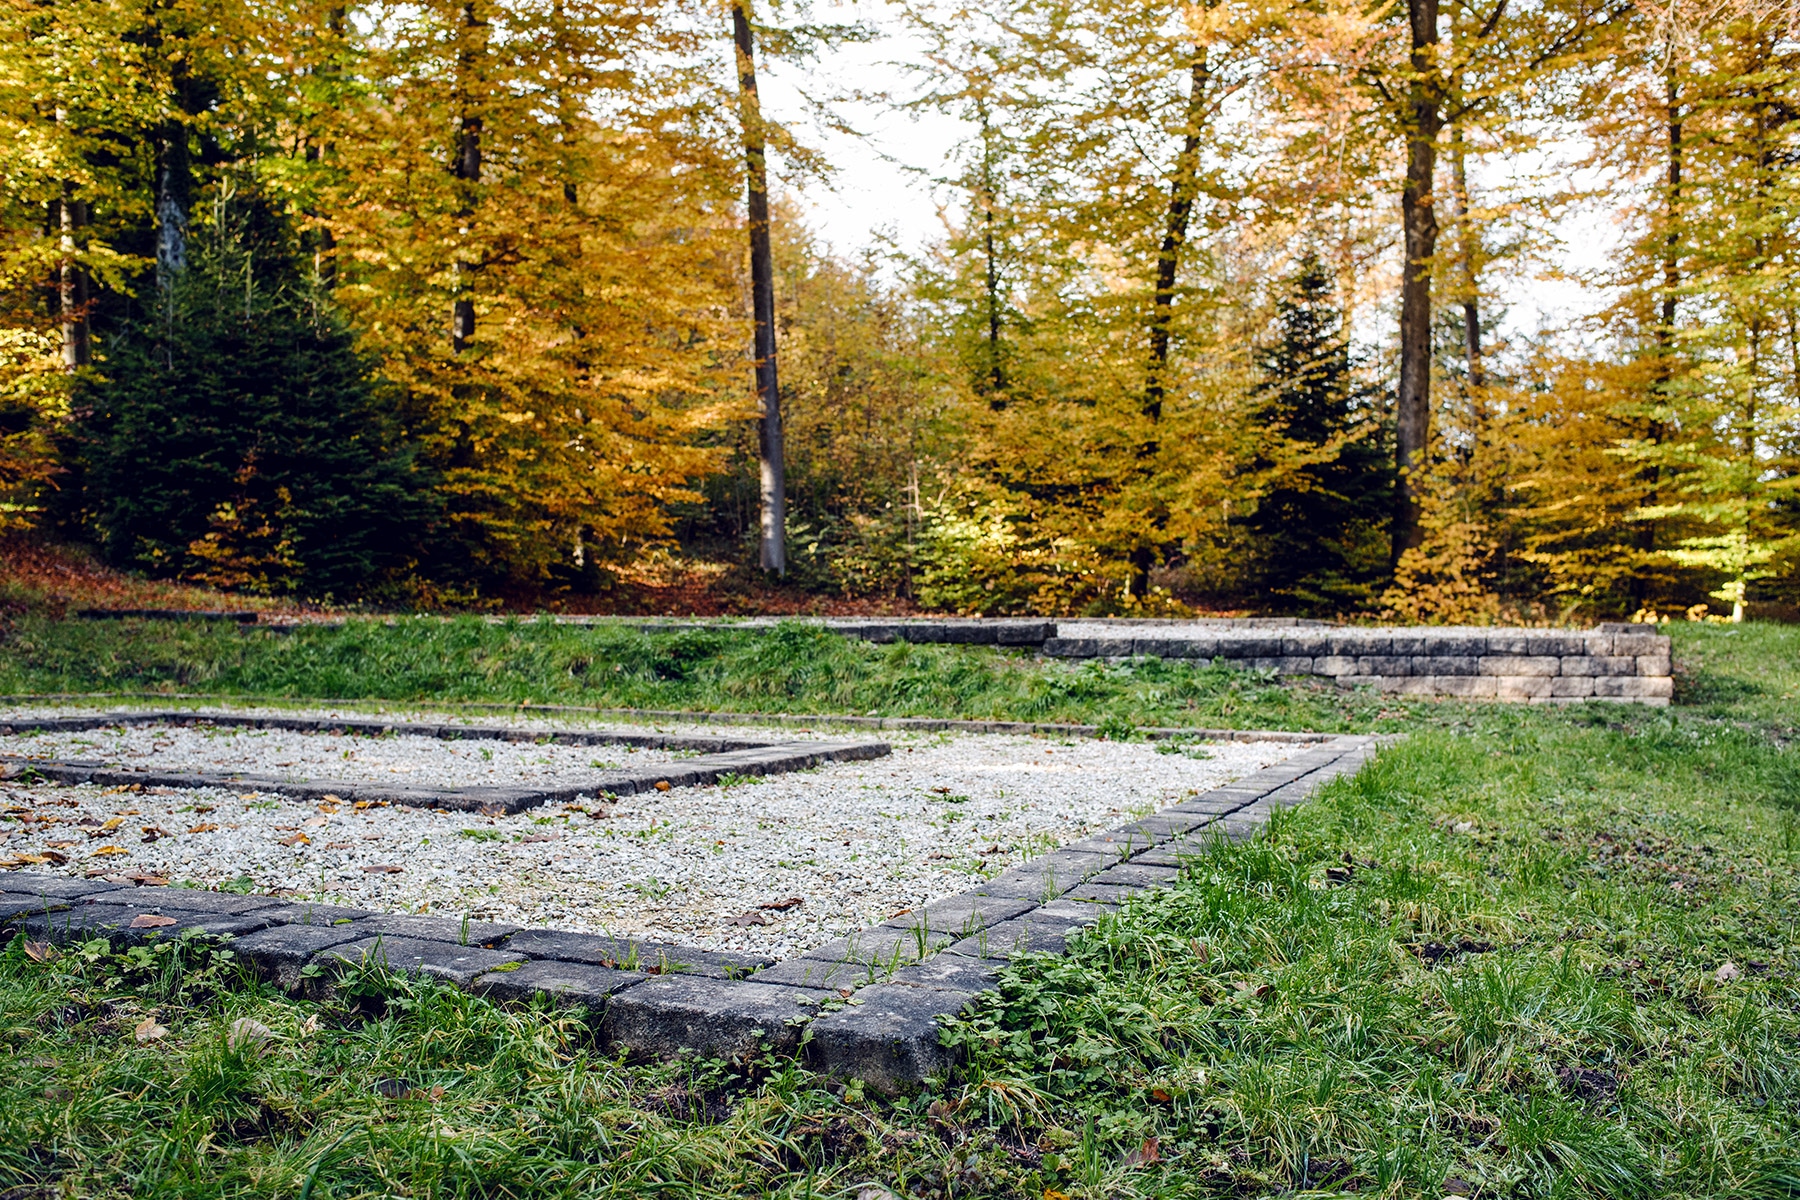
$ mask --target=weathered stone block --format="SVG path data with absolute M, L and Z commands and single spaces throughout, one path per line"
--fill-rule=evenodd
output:
M 939 954 L 901 969 L 894 975 L 893 982 L 917 985 L 975 994 L 989 989 L 997 982 L 1001 965 L 999 961 L 952 954 Z
M 764 1044 L 777 1053 L 793 1053 L 800 1041 L 800 1027 L 810 1019 L 827 993 L 818 989 L 803 989 L 749 980 L 721 980 L 679 975 L 655 977 L 610 997 L 602 1026 L 605 1039 L 643 1054 L 670 1058 L 685 1049 L 715 1058 L 753 1054 Z
M 260 910 L 265 916 L 270 910 L 285 907 L 288 902 L 274 897 L 211 892 L 195 889 L 160 887 L 141 887 L 132 892 L 128 903 L 147 907 L 165 905 L 185 911 L 236 915 Z
M 260 909 L 259 914 L 275 924 L 320 925 L 335 925 L 352 922 L 376 916 L 375 912 L 311 902 L 283 903 L 276 907 Z
M 1065 897 L 1042 907 L 1041 915 L 1044 920 L 1068 921 L 1081 926 L 1092 925 L 1102 917 L 1115 910 L 1117 902 L 1104 899 L 1077 899 Z
M 1359 666 L 1357 657 L 1348 655 L 1316 656 L 1313 661 L 1313 672 L 1321 676 L 1338 677 L 1357 674 Z
M 1218 656 L 1230 659 L 1277 657 L 1282 654 L 1282 639 L 1280 635 L 1240 634 L 1233 633 L 1219 637 Z
M 1006 622 L 999 625 L 997 643 L 1003 645 L 1040 645 L 1054 635 L 1056 630 L 1054 623 L 1038 622 Z
M 1496 678 L 1480 675 L 1434 676 L 1432 681 L 1437 694 L 1450 697 L 1474 699 L 1495 698 L 1499 692 Z
M 804 1049 L 807 1062 L 814 1070 L 841 1078 L 860 1079 L 880 1090 L 893 1093 L 945 1070 L 953 1063 L 951 1053 L 939 1040 L 939 1018 L 961 1011 L 974 997 L 971 993 L 898 983 L 866 988 L 850 1005 L 812 1020 Z
M 1601 673 L 1599 660 L 1593 655 L 1568 655 L 1561 659 L 1559 674 L 1564 677 L 1577 676 L 1591 676 Z
M 891 972 L 879 970 L 864 962 L 800 956 L 777 963 L 750 976 L 748 981 L 762 984 L 779 985 L 825 991 L 845 991 L 854 990 L 888 978 Z M 915 956 L 904 959 L 900 966 L 918 960 Z
M 775 961 L 769 957 L 701 950 L 624 938 L 540 929 L 521 931 L 507 939 L 502 948 L 535 959 L 566 961 L 631 971 L 682 972 L 718 978 L 740 978 Z
M 1086 883 L 1072 890 L 1053 904 L 1080 903 L 1098 906 L 1115 906 L 1143 889 L 1114 884 L 1103 884 Z
M 1671 643 L 1669 638 L 1652 633 L 1631 633 L 1614 635 L 1614 654 L 1618 656 L 1641 656 L 1666 655 L 1670 653 Z
M 0 874 L 0 884 L 6 892 L 69 900 L 95 897 L 101 894 L 135 890 L 130 886 L 96 880 L 77 879 L 37 872 L 18 870 Z
M 1411 673 L 1420 676 L 1473 676 L 1479 673 L 1479 656 L 1417 655 L 1412 660 Z
M 1643 655 L 1636 658 L 1637 673 L 1642 676 L 1667 676 L 1671 674 L 1672 664 L 1670 656 L 1666 654 L 1660 655 Z
M 1146 865 L 1166 867 L 1180 867 L 1204 854 L 1204 838 L 1198 838 L 1180 843 L 1166 844 L 1134 856 L 1132 862 Z M 1078 899 L 1082 888 L 1076 888 L 1067 894 L 1069 899 Z
M 1595 668 L 1592 673 L 1597 676 L 1628 676 L 1637 674 L 1637 661 L 1635 657 L 1627 656 L 1609 656 L 1598 658 L 1589 658 Z
M 1113 867 L 1092 877 L 1087 883 L 1144 888 L 1142 887 L 1163 886 L 1174 882 L 1179 873 L 1177 868 L 1159 866 L 1136 861 Z
M 1480 659 L 1480 674 L 1505 677 L 1520 677 L 1527 676 L 1554 677 L 1560 673 L 1561 659 L 1552 656 L 1490 655 Z
M 301 983 L 300 971 L 321 951 L 359 939 L 359 934 L 350 927 L 343 926 L 295 924 L 274 926 L 238 937 L 232 942 L 231 949 L 250 963 L 259 974 L 290 991 L 298 989 Z
M 1585 638 L 1579 634 L 1531 634 L 1526 637 L 1527 654 L 1541 656 L 1585 655 L 1587 652 Z
M 1408 654 L 1396 654 L 1384 656 L 1361 656 L 1358 661 L 1358 675 L 1386 678 L 1396 678 L 1408 676 L 1412 673 L 1412 656 Z
M 1321 633 L 1285 634 L 1281 640 L 1281 654 L 1286 657 L 1312 659 L 1330 654 L 1330 636 Z
M 1552 677 L 1537 675 L 1519 675 L 1517 676 L 1502 676 L 1497 679 L 1497 697 L 1502 700 L 1527 700 L 1550 697 Z
M 1207 814 L 1180 811 L 1166 810 L 1160 813 L 1140 819 L 1120 828 L 1117 832 L 1139 835 L 1153 843 L 1160 843 L 1178 835 L 1184 834 L 1208 824 L 1213 818 Z
M 1392 655 L 1408 657 L 1429 653 L 1428 646 L 1428 639 L 1423 635 L 1416 633 L 1395 632 L 1392 636 Z
M 1523 655 L 1528 653 L 1529 635 L 1523 631 L 1510 631 L 1490 630 L 1486 638 L 1488 647 L 1487 655 Z
M 1068 938 L 1083 927 L 1088 921 L 1047 914 L 1040 909 L 1021 917 L 1002 923 L 951 946 L 947 952 L 974 958 L 1010 958 L 1026 952 L 1060 953 L 1065 949 Z
M 1595 696 L 1637 699 L 1667 699 L 1672 697 L 1674 680 L 1668 677 L 1618 676 L 1607 676 L 1595 678 Z
M 528 962 L 514 970 L 488 972 L 473 980 L 472 990 L 495 1000 L 526 1004 L 539 995 L 547 996 L 559 1007 L 585 1007 L 596 1023 L 604 1012 L 609 997 L 625 989 L 642 983 L 647 977 L 635 971 L 624 971 L 582 963 L 540 960 Z
M 960 937 L 970 936 L 978 930 L 1021 915 L 1035 907 L 1035 902 L 1028 899 L 964 893 L 928 904 L 921 912 L 900 915 L 886 923 L 891 926 L 910 927 L 921 922 L 933 933 L 956 934 Z
M 1565 675 L 1552 680 L 1551 697 L 1556 698 L 1578 699 L 1593 696 L 1594 678 L 1588 675 L 1574 676 Z
M 409 939 L 436 941 L 472 947 L 493 946 L 520 930 L 518 926 L 484 921 L 455 918 L 387 914 L 369 918 L 363 925 L 365 932 Z
M 972 890 L 988 896 L 1003 896 L 1042 901 L 1052 898 L 1084 881 L 1088 877 L 1117 861 L 1116 855 L 1057 851 L 1008 869 Z
M 1489 652 L 1487 634 L 1455 633 L 1431 633 L 1425 637 L 1425 648 L 1421 653 L 1432 656 L 1479 658 Z
M 1333 656 L 1352 657 L 1388 655 L 1392 653 L 1392 637 L 1386 634 L 1352 632 L 1333 635 L 1328 638 L 1328 654 Z
M 383 935 L 329 947 L 313 959 L 329 971 L 368 965 L 382 966 L 393 972 L 424 975 L 444 980 L 460 987 L 468 987 L 476 977 L 507 963 L 527 961 L 523 955 L 446 942 Z

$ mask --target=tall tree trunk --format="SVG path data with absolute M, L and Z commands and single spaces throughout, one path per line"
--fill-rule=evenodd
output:
M 60 258 L 58 277 L 59 314 L 62 333 L 62 355 L 65 369 L 74 370 L 89 363 L 91 358 L 91 343 L 88 317 L 89 287 L 87 273 L 77 264 L 78 231 L 87 224 L 87 204 L 69 198 L 66 189 L 64 198 L 57 203 Z
M 1657 384 L 1659 390 L 1667 387 L 1673 373 L 1674 334 L 1678 315 L 1678 290 L 1680 286 L 1679 229 L 1683 160 L 1683 123 L 1673 41 L 1667 47 L 1669 61 L 1665 71 L 1666 201 L 1660 317 L 1655 337 L 1660 353 Z M 1660 497 L 1661 467 L 1657 462 L 1646 463 L 1642 478 L 1646 490 L 1641 502 L 1644 507 L 1656 505 Z M 1637 533 L 1637 549 L 1646 557 L 1656 553 L 1659 539 L 1658 521 L 1640 521 Z M 1630 589 L 1637 606 L 1642 609 L 1648 599 L 1642 574 L 1634 571 Z M 1652 445 L 1662 443 L 1665 433 L 1662 422 L 1653 418 L 1646 424 L 1645 437 Z
M 1196 47 L 1190 69 L 1190 88 L 1184 115 L 1182 142 L 1171 175 L 1162 239 L 1159 246 L 1148 331 L 1149 350 L 1141 412 L 1154 426 L 1161 421 L 1166 393 L 1176 286 L 1199 180 L 1199 150 L 1210 76 L 1204 48 Z M 1147 543 L 1133 547 L 1128 557 L 1131 569 L 1126 588 L 1127 595 L 1142 599 L 1148 595 L 1150 571 L 1155 561 L 1155 548 Z M 1154 433 L 1139 449 L 1140 459 L 1154 459 L 1160 448 L 1160 440 Z
M 1153 421 L 1160 421 L 1165 396 L 1176 284 L 1193 205 L 1198 195 L 1199 151 L 1209 73 L 1204 50 L 1197 47 L 1190 71 L 1190 89 L 1184 121 L 1183 142 L 1172 175 L 1162 238 L 1158 253 L 1152 311 L 1149 323 L 1149 357 L 1142 412 Z
M 748 0 L 733 0 L 732 18 L 738 73 L 743 139 L 747 170 L 747 203 L 754 328 L 755 380 L 759 406 L 759 455 L 761 511 L 760 564 L 764 570 L 785 576 L 785 480 L 784 447 L 777 370 L 774 290 L 767 171 L 766 137 L 758 95 L 754 64 L 754 36 Z
M 1478 281 L 1480 238 L 1470 215 L 1471 202 L 1467 174 L 1467 149 L 1461 126 L 1453 126 L 1451 133 L 1451 146 L 1455 217 L 1458 226 L 1465 350 L 1471 387 L 1477 391 L 1485 386 L 1485 375 L 1479 305 Z M 1478 424 L 1485 419 L 1485 406 L 1478 395 L 1476 400 Z
M 472 92 L 481 49 L 477 43 L 486 24 L 480 17 L 475 0 L 463 5 L 461 44 L 458 53 L 459 88 L 461 108 L 453 174 L 463 185 L 463 204 L 457 215 L 466 222 L 473 215 L 477 189 L 481 180 L 483 120 Z M 451 319 L 452 350 L 459 354 L 469 347 L 476 333 L 476 319 L 472 291 L 475 265 L 459 257 L 454 266 L 456 295 L 453 300 Z
M 1394 559 L 1421 542 L 1419 477 L 1428 443 L 1432 354 L 1432 314 L 1431 271 L 1438 233 L 1434 202 L 1437 139 L 1442 123 L 1443 84 L 1436 59 L 1438 0 L 1408 0 L 1412 75 L 1406 97 L 1407 151 L 1406 176 L 1401 199 L 1405 256 L 1400 327 L 1400 366 L 1396 413 L 1396 456 L 1397 480 L 1392 549 Z
M 984 104 L 979 112 L 983 147 L 980 203 L 982 212 L 987 336 L 987 368 L 985 382 L 990 410 L 1002 411 L 1006 404 L 1005 388 L 1006 382 L 1001 346 L 1002 316 L 1000 297 L 1001 280 L 994 229 L 996 194 L 993 178 L 991 140 L 992 132 Z
M 188 216 L 192 192 L 192 178 L 185 122 L 171 118 L 160 127 L 157 138 L 155 218 L 156 222 L 156 270 L 159 287 L 166 289 L 186 267 Z

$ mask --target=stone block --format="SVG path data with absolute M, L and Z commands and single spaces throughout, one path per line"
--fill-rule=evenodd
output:
M 1370 674 L 1357 674 L 1337 677 L 1336 682 L 1340 688 L 1369 688 L 1379 692 L 1391 691 L 1392 680 L 1386 676 Z
M 69 900 L 88 898 L 107 893 L 135 890 L 131 886 L 97 880 L 80 879 L 23 870 L 0 872 L 0 885 L 6 892 Z
M 1209 823 L 1214 818 L 1207 814 L 1167 810 L 1120 827 L 1116 832 L 1140 835 L 1154 844 L 1166 841 L 1173 837 L 1188 833 Z
M 977 886 L 973 891 L 990 896 L 1002 896 L 1041 901 L 1051 899 L 1084 881 L 1089 876 L 1117 862 L 1117 855 L 1056 851 L 1011 868 Z
M 36 897 L 12 893 L 0 893 L 0 924 L 20 918 L 63 911 L 71 907 L 71 901 L 47 897 Z
M 258 910 L 259 914 L 275 924 L 316 925 L 339 925 L 376 916 L 374 912 L 311 902 L 296 902 Z
M 1001 645 L 1041 645 L 1055 635 L 1056 627 L 1054 623 L 1040 622 L 1005 622 L 998 627 L 997 643 Z
M 1425 639 L 1425 648 L 1421 653 L 1431 656 L 1478 658 L 1488 653 L 1488 639 L 1485 633 L 1446 633 L 1429 634 Z
M 939 1039 L 939 1018 L 959 1012 L 975 998 L 971 993 L 898 983 L 869 987 L 843 1008 L 812 1020 L 804 1048 L 807 1064 L 816 1071 L 845 1079 L 860 1079 L 881 1091 L 894 1093 L 951 1067 L 952 1055 Z
M 939 954 L 903 968 L 893 976 L 892 982 L 974 994 L 987 990 L 997 984 L 1001 962 L 953 954 Z
M 1179 874 L 1178 868 L 1161 866 L 1135 861 L 1113 867 L 1092 877 L 1087 883 L 1141 888 L 1163 886 L 1173 883 Z
M 1528 653 L 1529 635 L 1525 630 L 1489 630 L 1486 637 L 1489 655 L 1524 655 Z
M 1583 635 L 1583 654 L 1596 657 L 1605 656 L 1611 656 L 1614 652 L 1614 639 L 1611 633 L 1596 631 L 1589 631 Z
M 848 964 L 865 969 L 871 978 L 886 978 L 900 967 L 928 956 L 964 936 L 963 931 L 933 932 L 923 920 L 913 921 L 903 917 L 879 926 L 859 930 L 809 950 L 799 957 L 771 967 L 768 971 L 807 961 Z M 757 978 L 767 978 L 765 970 Z
M 1412 656 L 1396 654 L 1383 656 L 1361 656 L 1358 660 L 1357 675 L 1385 678 L 1405 677 L 1411 674 Z
M 1322 633 L 1286 634 L 1281 639 L 1281 654 L 1286 657 L 1311 659 L 1331 654 L 1330 637 Z
M 1551 697 L 1561 699 L 1578 699 L 1593 696 L 1594 678 L 1586 675 L 1576 676 L 1565 675 L 1552 680 Z
M 1591 676 L 1601 673 L 1600 660 L 1591 654 L 1564 656 L 1561 660 L 1559 674 L 1564 677 Z
M 1169 659 L 1212 659 L 1218 644 L 1216 638 L 1139 638 L 1132 641 L 1133 655 Z
M 1414 655 L 1411 666 L 1412 674 L 1422 676 L 1473 676 L 1479 674 L 1479 656 L 1437 655 Z
M 1148 834 L 1133 830 L 1112 830 L 1093 835 L 1065 845 L 1063 849 L 1077 852 L 1110 855 L 1122 861 L 1155 843 L 1155 839 Z
M 573 962 L 618 969 L 663 973 L 680 972 L 718 978 L 740 978 L 773 963 L 773 959 L 762 956 L 703 950 L 624 938 L 542 929 L 520 931 L 506 940 L 502 948 L 531 958 Z
M 1429 653 L 1427 636 L 1417 633 L 1396 631 L 1391 638 L 1391 655 L 1409 657 Z
M 1595 666 L 1593 674 L 1597 676 L 1628 676 L 1637 674 L 1637 658 L 1629 656 L 1608 656 L 1600 658 L 1589 658 Z
M 637 971 L 624 971 L 582 963 L 539 960 L 528 962 L 514 970 L 487 972 L 473 980 L 472 990 L 497 1001 L 527 1004 L 539 995 L 546 996 L 558 1007 L 585 1007 L 596 1023 L 604 1013 L 609 997 L 648 978 Z
M 260 975 L 290 991 L 297 990 L 301 984 L 301 970 L 323 950 L 359 939 L 358 931 L 344 926 L 294 924 L 277 925 L 236 938 L 230 947 L 233 951 L 251 964 Z
M 128 903 L 145 906 L 165 905 L 185 911 L 235 915 L 258 911 L 265 915 L 271 910 L 285 907 L 288 902 L 274 897 L 212 892 L 195 889 L 160 887 L 141 887 L 132 892 Z
M 1162 811 L 1192 813 L 1202 815 L 1221 815 L 1242 807 L 1264 793 L 1264 789 L 1248 789 L 1225 788 L 1213 790 L 1185 800 Z
M 523 955 L 448 942 L 383 935 L 368 937 L 324 950 L 313 960 L 329 970 L 370 965 L 380 966 L 397 973 L 424 975 L 446 981 L 460 987 L 467 987 L 479 976 L 507 963 L 527 961 Z
M 1328 655 L 1315 657 L 1313 663 L 1313 673 L 1321 676 L 1338 677 L 1357 674 L 1359 667 L 1358 657 L 1348 655 Z
M 1668 677 L 1619 676 L 1595 677 L 1594 696 L 1631 699 L 1670 699 L 1673 694 L 1673 679 Z
M 1327 653 L 1332 656 L 1348 657 L 1383 656 L 1393 653 L 1391 635 L 1380 634 L 1348 633 L 1329 636 Z
M 801 956 L 776 963 L 749 976 L 749 981 L 761 984 L 778 985 L 822 991 L 849 992 L 890 977 L 892 972 L 878 969 L 865 962 Z M 907 957 L 899 966 L 916 961 L 916 957 Z
M 1309 656 L 1284 655 L 1267 661 L 1274 663 L 1271 669 L 1282 675 L 1306 675 L 1313 674 L 1315 669 L 1315 660 Z
M 1474 675 L 1433 676 L 1434 694 L 1450 697 L 1473 699 L 1494 698 L 1498 693 L 1497 680 L 1493 677 Z
M 444 942 L 462 946 L 485 947 L 497 944 L 519 931 L 519 926 L 485 921 L 455 918 L 386 914 L 370 918 L 362 925 L 365 932 L 408 939 Z
M 1528 700 L 1550 697 L 1553 677 L 1533 675 L 1520 675 L 1518 676 L 1502 676 L 1497 679 L 1497 698 L 1503 700 Z
M 1205 853 L 1204 839 L 1198 838 L 1187 842 L 1166 844 L 1134 856 L 1131 863 L 1165 867 L 1179 867 L 1196 860 Z M 1075 898 L 1082 889 L 1078 888 L 1068 893 L 1068 898 Z
M 749 980 L 720 980 L 691 976 L 658 976 L 610 997 L 602 1027 L 605 1040 L 645 1055 L 670 1058 L 687 1049 L 709 1057 L 749 1056 L 765 1045 L 777 1053 L 792 1053 L 799 1045 L 801 1028 L 814 1014 L 827 993 L 818 989 L 804 989 Z
M 1035 902 L 1025 898 L 989 896 L 972 893 L 963 893 L 926 905 L 922 910 L 891 919 L 886 925 L 909 928 L 922 923 L 930 932 L 967 937 L 981 929 L 1024 914 L 1035 906 Z
M 1131 896 L 1141 892 L 1141 888 L 1112 884 L 1101 884 L 1087 883 L 1073 889 L 1059 900 L 1052 902 L 1053 905 L 1072 904 L 1084 904 L 1099 909 L 1108 908 L 1118 905 Z
M 1492 676 L 1508 677 L 1538 676 L 1548 678 L 1560 674 L 1561 658 L 1546 656 L 1504 655 L 1490 655 L 1480 659 L 1480 674 Z
M 1641 656 L 1668 655 L 1671 650 L 1670 638 L 1652 633 L 1622 633 L 1614 635 L 1613 644 L 1614 655 L 1635 657 Z
M 1526 635 L 1526 654 L 1541 656 L 1587 655 L 1587 648 L 1585 637 L 1580 634 L 1549 634 L 1540 633 Z
M 1247 634 L 1229 633 L 1219 637 L 1218 656 L 1233 660 L 1254 658 L 1277 657 L 1282 654 L 1282 639 L 1280 635 Z
M 1002 923 L 949 947 L 947 952 L 973 958 L 1010 958 L 1026 952 L 1061 953 L 1066 947 L 1067 939 L 1089 922 L 1046 912 L 1041 908 L 1023 916 Z
M 1671 675 L 1672 669 L 1672 664 L 1670 656 L 1666 654 L 1660 655 L 1643 655 L 1636 658 L 1637 674 L 1650 677 Z

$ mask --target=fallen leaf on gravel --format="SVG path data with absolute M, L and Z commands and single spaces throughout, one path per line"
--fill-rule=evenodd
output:
M 140 1044 L 160 1039 L 168 1034 L 168 1029 L 158 1024 L 153 1017 L 147 1017 L 134 1028 L 134 1037 Z
M 757 907 L 763 910 L 774 911 L 785 911 L 803 904 L 803 897 L 795 896 L 783 900 L 761 904 Z
M 671 790 L 671 784 L 666 780 L 658 780 L 655 785 L 655 789 L 661 792 L 666 792 Z
M 390 864 L 379 864 L 375 865 L 364 866 L 360 869 L 367 874 L 389 874 L 402 873 L 405 868 Z
M 338 804 L 342 803 L 342 798 L 335 794 L 327 793 L 320 798 L 325 803 Z M 368 802 L 358 802 L 358 808 L 364 805 Z
M 520 839 L 521 844 L 528 844 L 546 842 L 560 840 L 560 834 L 550 833 L 525 836 Z
M 34 941 L 25 941 L 22 948 L 27 957 L 36 962 L 48 962 L 58 956 L 58 952 L 54 946 L 46 943 Z
M 738 927 L 760 926 L 774 923 L 773 919 L 762 913 L 753 911 L 731 919 L 730 924 Z
M 304 827 L 311 828 L 323 827 L 329 824 L 328 818 L 321 816 L 307 819 L 302 823 Z
M 101 824 L 101 828 L 106 831 L 114 830 L 120 827 L 124 824 L 124 817 L 114 817 L 108 819 Z
M 278 840 L 279 844 L 294 847 L 306 844 L 310 844 L 310 839 L 305 833 L 294 833 L 292 836 Z
M 145 843 L 151 843 L 163 838 L 171 836 L 166 830 L 152 826 L 142 827 L 143 838 L 140 840 Z
M 204 822 L 191 827 L 186 831 L 190 834 L 197 834 L 215 831 L 219 828 L 216 824 Z
M 94 856 L 104 856 L 127 855 L 130 853 L 127 849 L 116 845 L 107 845 L 96 849 L 93 853 Z
M 247 1049 L 261 1050 L 272 1035 L 272 1030 L 258 1021 L 247 1017 L 235 1020 L 228 1029 L 226 1040 L 228 1048 L 235 1051 Z
M 155 875 L 145 874 L 130 874 L 122 877 L 123 881 L 130 882 L 140 886 L 166 886 L 170 882 L 167 878 Z
M 1719 967 L 1715 973 L 1715 979 L 1718 983 L 1723 984 L 1741 978 L 1743 972 L 1733 963 L 1728 961 Z
M 356 843 L 347 841 L 329 842 L 324 848 L 329 849 L 345 849 L 354 847 Z
M 164 915 L 154 914 L 139 914 L 130 923 L 129 928 L 151 928 L 171 926 L 177 923 L 176 919 Z

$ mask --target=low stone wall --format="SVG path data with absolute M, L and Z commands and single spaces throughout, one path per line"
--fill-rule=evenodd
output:
M 1368 686 L 1389 693 L 1543 702 L 1572 702 L 1598 698 L 1666 706 L 1673 695 L 1670 639 L 1647 626 L 1611 624 L 1587 631 L 1562 632 L 1519 628 L 1370 628 L 1192 631 L 1157 631 L 1155 636 L 1052 638 L 1043 643 L 1043 654 L 1068 658 L 1144 657 L 1214 659 L 1242 668 L 1270 670 L 1286 675 L 1326 677 L 1345 687 Z

